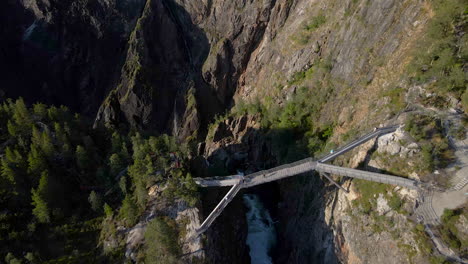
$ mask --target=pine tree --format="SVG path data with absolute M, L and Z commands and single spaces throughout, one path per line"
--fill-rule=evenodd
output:
M 16 181 L 16 174 L 14 169 L 14 165 L 13 165 L 6 159 L 2 158 L 1 161 L 1 172 L 2 178 L 8 181 L 9 183 L 14 185 Z
M 17 137 L 19 133 L 19 131 L 16 125 L 10 120 L 8 120 L 7 125 L 7 129 L 9 133 L 12 137 Z
M 134 201 L 130 195 L 126 195 L 124 200 L 122 201 L 122 205 L 119 212 L 120 216 L 125 220 L 127 226 L 132 226 L 136 223 L 138 216 L 138 210 L 137 206 Z
M 36 115 L 41 119 L 45 119 L 47 116 L 47 106 L 45 104 L 39 103 L 37 103 L 33 105 L 33 113 Z
M 48 172 L 44 171 L 41 176 L 37 189 L 32 189 L 32 204 L 34 207 L 32 211 L 40 223 L 46 223 L 50 222 L 50 211 L 47 202 L 46 198 L 48 194 Z
M 89 165 L 89 158 L 87 152 L 83 146 L 79 145 L 78 145 L 76 149 L 76 154 L 75 152 L 76 157 L 77 165 L 81 170 L 86 170 Z
M 47 168 L 47 164 L 43 154 L 36 145 L 32 144 L 31 145 L 31 149 L 29 153 L 28 154 L 28 173 L 34 174 L 38 174 L 40 173 Z
M 130 163 L 130 157 L 126 144 L 124 143 L 126 142 L 122 143 L 122 147 L 120 153 L 119 153 L 121 158 L 126 165 L 129 161 Z
M 112 147 L 112 151 L 113 153 L 117 153 L 120 152 L 122 144 L 122 140 L 120 135 L 116 132 L 115 131 L 112 135 L 111 142 Z
M 21 260 L 16 258 L 10 251 L 5 257 L 5 262 L 8 264 L 22 264 L 22 261 Z
M 30 124 L 32 123 L 32 120 L 29 111 L 26 106 L 23 99 L 19 98 L 16 102 L 14 106 L 13 114 L 13 118 L 16 124 L 17 124 L 26 129 L 28 129 Z
M 60 115 L 58 110 L 55 106 L 51 106 L 50 108 L 49 106 L 48 113 L 48 118 L 52 121 L 58 121 L 59 119 L 59 115 Z
M 52 142 L 52 140 L 49 134 L 45 131 L 43 131 L 41 137 L 41 148 L 43 152 L 47 157 L 51 157 L 54 153 L 55 151 L 54 146 Z
M 148 225 L 145 234 L 145 241 L 152 241 L 151 245 L 148 244 L 145 248 L 145 263 L 156 263 L 173 264 L 179 263 L 178 258 L 179 253 L 180 255 L 180 250 L 177 239 L 178 235 L 177 231 L 174 225 L 169 225 L 165 219 L 159 217 L 152 220 Z
M 23 159 L 23 157 L 17 149 L 12 149 L 9 147 L 7 147 L 5 151 L 5 158 L 12 168 L 12 169 L 19 170 L 26 168 L 27 163 L 26 165 L 25 159 Z
M 103 206 L 106 217 L 108 218 L 112 217 L 113 213 L 113 211 L 111 207 L 106 203 L 105 202 L 104 206 Z
M 35 125 L 32 126 L 32 131 L 31 142 L 37 146 L 41 146 L 42 140 L 42 135 L 40 131 L 39 131 Z
M 109 159 L 110 172 L 112 176 L 116 176 L 125 166 L 124 162 L 123 161 L 118 154 L 115 153 L 111 155 Z
M 127 178 L 124 174 L 120 179 L 119 182 L 119 186 L 123 194 L 126 195 L 127 193 Z
M 88 200 L 91 205 L 92 210 L 96 212 L 100 212 L 103 208 L 103 201 L 101 195 L 97 193 L 94 191 L 92 191 L 89 196 L 88 199 Z
M 54 125 L 55 136 L 59 145 L 62 145 L 68 142 L 66 133 L 65 132 L 65 131 L 60 124 L 60 123 L 55 122 Z

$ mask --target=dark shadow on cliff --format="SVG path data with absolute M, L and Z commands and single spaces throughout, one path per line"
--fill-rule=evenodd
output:
M 15 98 L 21 96 L 29 103 L 41 102 L 57 105 L 65 105 L 74 111 L 93 116 L 102 102 L 107 92 L 116 85 L 126 51 L 127 39 L 129 33 L 125 27 L 131 27 L 132 23 L 140 14 L 144 0 L 133 1 L 132 7 L 116 5 L 104 5 L 101 0 L 90 3 L 71 1 L 26 1 L 22 6 L 19 1 L 2 1 L 0 25 L 4 28 L 0 32 L 3 42 L 0 48 L 0 77 L 4 96 Z M 23 5 L 29 5 L 28 9 Z
M 206 135 L 206 128 L 213 119 L 216 114 L 222 113 L 225 109 L 223 105 L 218 99 L 216 95 L 216 91 L 206 83 L 202 75 L 202 67 L 210 52 L 211 46 L 204 30 L 192 22 L 192 15 L 188 12 L 180 5 L 173 0 L 164 0 L 163 3 L 167 10 L 168 10 L 180 33 L 180 39 L 184 46 L 190 69 L 187 74 L 187 80 L 190 86 L 195 87 L 196 95 L 198 116 L 200 120 L 198 135 Z M 177 101 L 181 105 L 185 104 L 185 96 L 178 96 Z M 191 87 L 185 87 L 183 94 Z M 183 111 L 175 114 L 183 115 Z

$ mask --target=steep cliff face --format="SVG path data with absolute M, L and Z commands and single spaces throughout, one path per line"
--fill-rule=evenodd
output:
M 381 86 L 378 76 L 397 73 L 399 62 L 404 61 L 403 53 L 425 20 L 420 18 L 425 5 L 418 1 L 348 1 L 344 2 L 300 1 L 190 1 L 99 1 L 93 4 L 82 1 L 69 1 L 61 2 L 32 0 L 19 3 L 3 2 L 5 12 L 16 14 L 3 16 L 5 29 L 2 33 L 7 41 L 3 44 L 4 92 L 9 96 L 23 96 L 67 105 L 92 115 L 107 95 L 96 117 L 96 125 L 127 122 L 134 126 L 175 134 L 185 138 L 195 133 L 204 134 L 207 125 L 215 115 L 233 106 L 235 102 L 267 96 L 280 103 L 286 94 L 296 89 L 284 82 L 295 74 L 323 65 L 331 72 L 326 78 L 336 81 L 333 91 L 322 91 L 337 98 L 326 99 L 334 103 L 323 106 L 330 115 L 334 111 L 333 104 L 340 103 L 351 95 L 366 109 L 368 105 L 356 95 L 373 86 Z M 384 86 L 392 83 L 386 75 Z M 386 57 L 394 64 L 385 64 Z M 30 86 L 37 87 L 31 92 Z M 6 47 L 14 47 L 6 52 Z M 331 119 L 326 114 L 323 119 Z
M 132 125 L 155 128 L 159 131 L 176 134 L 184 139 L 200 129 L 202 133 L 215 114 L 220 113 L 232 106 L 232 98 L 237 89 L 240 78 L 246 68 L 251 55 L 258 45 L 263 36 L 270 19 L 270 15 L 275 9 L 275 2 L 270 1 L 260 4 L 256 2 L 245 3 L 241 1 L 221 2 L 148 1 L 142 16 L 129 42 L 129 49 L 117 91 L 109 96 L 118 98 L 118 107 L 109 103 L 102 106 L 97 118 L 97 123 L 117 123 L 114 112 L 118 109 Z M 196 101 L 196 107 L 188 110 L 189 100 L 188 92 L 191 88 L 194 92 L 192 100 Z M 196 117 L 197 121 L 187 124 L 189 116 Z M 139 88 L 147 86 L 146 90 Z M 156 41 L 155 36 L 159 36 Z
M 240 104 L 247 102 L 266 105 L 267 114 L 263 113 L 263 118 L 275 111 L 273 105 L 283 106 L 305 87 L 311 91 L 314 110 L 312 118 L 314 125 L 333 124 L 333 135 L 329 141 L 342 142 L 344 138 L 354 137 L 357 131 L 367 131 L 376 126 L 387 123 L 405 123 L 405 118 L 393 118 L 402 108 L 399 101 L 406 97 L 404 92 L 392 95 L 390 91 L 409 86 L 403 77 L 413 49 L 417 44 L 425 24 L 432 14 L 426 3 L 418 1 L 348 1 L 344 2 L 316 1 L 276 1 L 272 6 L 265 29 L 250 55 L 237 80 L 237 88 L 234 93 L 234 101 Z M 427 263 L 430 249 L 425 235 L 417 231 L 411 215 L 417 198 L 415 194 L 398 188 L 387 190 L 380 186 L 368 186 L 358 182 L 353 184 L 345 183 L 345 187 L 351 190 L 350 194 L 335 191 L 332 185 L 324 184 L 317 175 L 313 177 L 306 175 L 279 182 L 281 198 L 279 205 L 279 251 L 274 255 L 278 263 Z M 276 155 L 274 140 L 268 139 L 268 132 L 262 130 L 261 117 L 254 122 L 234 109 L 234 114 L 216 124 L 208 133 L 204 154 L 213 160 L 219 160 L 229 169 L 257 170 L 277 165 L 282 159 Z M 382 159 L 368 159 L 376 147 L 379 153 L 390 153 L 406 157 L 419 151 L 417 146 L 400 147 L 402 140 L 392 139 L 387 142 L 372 143 L 361 150 L 345 157 L 340 162 L 355 168 L 359 164 L 371 164 L 369 169 L 389 169 L 385 166 L 372 166 L 381 163 Z M 229 53 L 225 51 L 232 39 L 228 36 L 216 41 L 203 68 L 205 80 L 211 81 L 212 87 L 225 87 L 225 75 L 213 81 L 211 73 L 229 69 L 223 62 Z M 366 188 L 382 188 L 381 192 L 372 197 L 376 202 L 377 213 L 364 213 L 358 202 L 366 193 Z M 395 203 L 399 199 L 404 200 L 401 211 L 389 209 L 390 200 Z M 408 173 L 415 169 L 415 164 L 408 164 Z M 285 112 L 290 109 L 280 108 Z
M 40 101 L 57 104 L 63 104 L 83 113 L 94 114 L 102 101 L 107 91 L 116 83 L 116 73 L 120 66 L 122 57 L 125 53 L 126 41 L 138 18 L 144 5 L 144 1 L 96 1 L 92 3 L 85 1 L 55 1 L 29 0 L 27 1 L 5 1 L 1 3 L 2 42 L 0 50 L 2 58 L 0 63 L 2 84 L 2 89 L 5 96 L 12 97 L 23 96 L 30 102 Z
M 185 97 L 189 89 L 190 73 L 189 55 L 185 47 L 184 41 L 179 32 L 178 26 L 169 9 L 160 1 L 148 1 L 129 39 L 127 54 L 118 86 L 111 94 L 99 112 L 96 121 L 112 122 L 116 124 L 123 121 L 127 121 L 133 126 L 145 128 L 151 127 L 161 132 L 171 132 L 174 128 L 177 132 L 177 124 L 173 124 L 177 119 L 182 117 L 186 104 Z M 116 118 L 120 115 L 109 114 L 110 110 L 120 113 L 123 118 Z M 111 102 L 118 102 L 116 106 Z

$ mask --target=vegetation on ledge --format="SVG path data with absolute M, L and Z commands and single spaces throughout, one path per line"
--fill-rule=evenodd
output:
M 127 134 L 120 131 L 92 129 L 92 123 L 78 115 L 74 115 L 65 107 L 47 106 L 39 103 L 28 108 L 22 99 L 5 101 L 0 107 L 0 137 L 3 143 L 0 147 L 0 204 L 2 209 L 0 216 L 0 258 L 8 263 L 84 263 L 115 263 L 121 261 L 122 252 L 111 252 L 105 256 L 98 246 L 103 219 L 114 216 L 124 225 L 130 227 L 137 222 L 146 205 L 149 186 L 156 184 L 167 186 L 164 196 L 174 198 L 180 198 L 193 206 L 198 200 L 197 190 L 186 165 L 188 150 L 184 144 L 177 144 L 174 138 L 164 135 L 156 137 L 144 136 L 134 131 Z

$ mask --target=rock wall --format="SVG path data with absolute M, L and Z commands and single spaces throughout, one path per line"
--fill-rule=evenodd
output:
M 103 0 L 90 2 L 84 1 L 26 0 L 22 1 L 3 1 L 0 8 L 2 29 L 0 33 L 3 41 L 0 45 L 0 78 L 2 82 L 2 96 L 9 97 L 23 96 L 31 103 L 39 101 L 59 105 L 65 105 L 85 114 L 94 115 L 106 94 L 115 84 L 118 79 L 117 74 L 122 62 L 122 58 L 125 54 L 126 42 L 144 5 L 144 0 L 109 1 Z
M 206 1 L 154 0 L 98 1 L 91 3 L 84 1 L 27 0 L 19 3 L 8 1 L 3 3 L 5 29 L 1 33 L 7 41 L 1 45 L 3 88 L 7 96 L 24 96 L 31 100 L 40 100 L 70 106 L 85 113 L 94 114 L 100 105 L 95 125 L 115 125 L 125 121 L 137 127 L 178 135 L 182 138 L 205 135 L 207 126 L 214 116 L 232 107 L 235 101 L 252 99 L 257 97 L 276 96 L 277 88 L 283 96 L 291 88 L 284 82 L 294 74 L 319 64 L 326 65 L 334 84 L 322 113 L 321 122 L 335 120 L 340 113 L 358 111 L 363 114 L 370 112 L 368 100 L 359 100 L 366 90 L 374 92 L 376 101 L 379 90 L 390 84 L 390 75 L 397 75 L 405 58 L 405 53 L 427 18 L 424 2 L 417 0 L 395 1 L 304 1 Z M 351 105 L 336 113 L 334 106 L 345 102 L 351 95 L 361 106 Z M 311 23 L 320 18 L 321 23 L 311 27 Z M 285 99 L 274 98 L 278 103 Z

